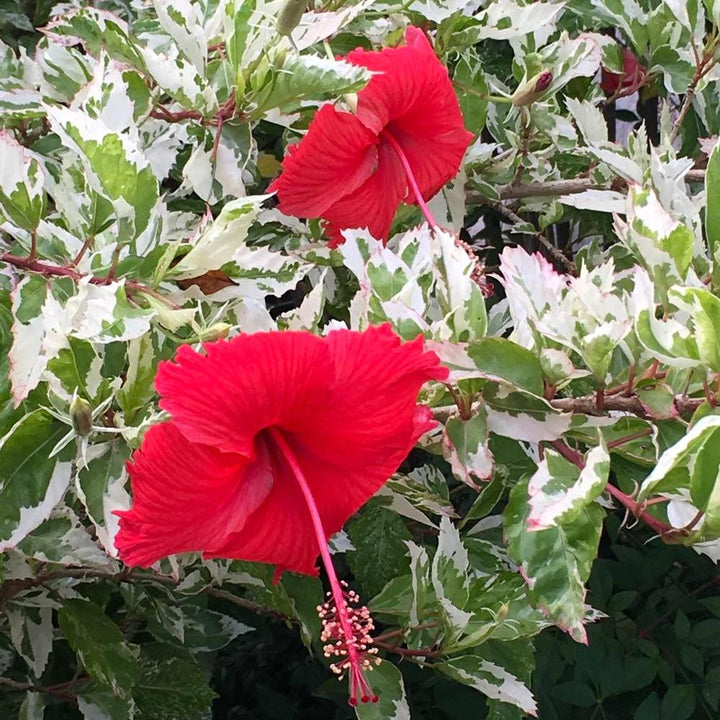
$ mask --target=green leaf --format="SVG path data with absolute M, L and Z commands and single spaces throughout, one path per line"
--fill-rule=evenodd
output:
M 712 270 L 713 286 L 716 290 L 720 289 L 720 145 L 716 144 L 709 156 L 705 177 L 705 195 L 706 199 L 705 214 L 705 234 L 712 263 Z
M 164 645 L 144 645 L 137 664 L 139 678 L 133 690 L 133 695 L 137 708 L 138 715 L 144 720 L 210 720 L 211 704 L 216 694 L 208 687 L 205 675 L 197 665 L 188 655 L 179 649 Z
M 490 337 L 468 344 L 466 351 L 475 368 L 480 371 L 480 377 L 495 380 L 499 379 L 535 395 L 541 396 L 544 390 L 543 373 L 539 360 L 532 352 L 509 340 L 497 337 Z
M 693 256 L 694 236 L 691 230 L 676 219 L 665 209 L 654 191 L 632 186 L 629 193 L 629 206 L 626 225 L 619 226 L 619 236 L 633 253 L 638 263 L 647 269 L 655 284 L 660 296 L 664 298 L 670 286 L 677 283 L 683 283 Z
M 0 132 L 0 217 L 4 216 L 21 228 L 31 231 L 36 230 L 42 216 L 44 205 L 44 195 L 43 191 L 44 173 L 40 164 L 34 155 L 18 143 L 7 132 Z
M 696 703 L 695 688 L 691 685 L 674 685 L 676 686 L 670 687 L 663 698 L 660 708 L 660 720 L 686 720 L 691 717 L 695 709 Z
M 530 512 L 528 488 L 528 479 L 523 479 L 512 490 L 503 516 L 505 533 L 510 554 L 514 561 L 521 565 L 521 572 L 527 583 L 530 596 L 535 604 L 540 608 L 562 629 L 569 633 L 578 642 L 587 643 L 587 635 L 583 624 L 585 616 L 585 587 L 598 547 L 604 512 L 598 504 L 593 502 L 581 509 L 570 523 L 532 532 L 527 532 L 527 523 Z
M 117 401 L 124 413 L 126 423 L 133 424 L 138 414 L 146 408 L 155 395 L 154 382 L 157 363 L 152 336 L 148 333 L 129 342 L 127 350 L 128 365 L 123 384 L 117 395 Z
M 529 512 L 527 519 L 527 530 L 534 531 L 569 524 L 591 503 L 601 494 L 607 483 L 610 466 L 610 456 L 603 442 L 589 452 L 582 470 L 555 451 L 547 448 L 537 470 L 530 479 L 528 484 Z
M 12 608 L 7 610 L 7 617 L 9 625 L 10 638 L 17 652 L 27 663 L 33 675 L 38 678 L 43 674 L 52 650 L 53 640 L 53 629 L 51 601 L 46 597 L 41 596 L 35 600 L 40 607 L 32 607 Z
M 433 558 L 431 569 L 431 580 L 440 608 L 445 629 L 446 643 L 450 645 L 461 637 L 473 614 L 465 611 L 470 592 L 470 584 L 468 552 L 462 542 L 458 531 L 448 518 L 442 517 L 437 549 Z
M 71 478 L 72 468 L 68 449 L 58 456 L 50 458 L 50 452 L 68 429 L 42 411 L 34 411 L 20 419 L 0 441 L 0 551 L 12 548 L 48 518 L 65 493 Z
M 411 537 L 399 515 L 372 501 L 364 507 L 361 515 L 347 524 L 346 530 L 356 550 L 348 552 L 346 557 L 351 569 L 369 597 L 378 594 L 385 585 L 407 567 L 405 540 Z
M 28 691 L 19 711 L 18 720 L 44 720 L 45 702 L 44 696 L 40 693 Z
M 687 542 L 699 542 L 720 537 L 720 416 L 712 415 L 701 419 L 681 439 L 662 454 L 653 470 L 642 483 L 638 496 L 638 502 L 642 502 L 658 494 L 668 493 L 688 497 L 689 501 L 704 515 L 695 526 Z
M 457 243 L 456 238 L 449 233 L 435 230 L 431 239 L 431 251 L 433 255 L 433 274 L 435 278 L 435 294 L 446 324 L 451 331 L 453 340 L 461 341 L 472 341 L 483 337 L 487 329 L 487 314 L 484 297 L 475 277 L 478 267 L 478 260 L 473 254 Z
M 537 705 L 530 690 L 522 681 L 499 665 L 476 655 L 464 655 L 433 665 L 434 669 L 446 675 L 456 681 L 469 686 L 490 698 L 500 700 L 520 708 L 523 712 L 533 715 L 537 715 Z
M 225 18 L 226 34 L 229 30 L 225 45 L 226 52 L 235 72 L 236 81 L 240 92 L 243 90 L 244 80 L 240 80 L 243 66 L 243 56 L 252 28 L 249 20 L 255 10 L 256 0 L 243 0 L 239 2 L 228 3 Z
M 407 700 L 402 676 L 398 668 L 386 659 L 366 675 L 374 693 L 378 695 L 379 699 L 377 703 L 360 703 L 355 709 L 358 720 L 410 720 L 410 712 Z
M 669 292 L 669 299 L 674 303 L 688 308 L 691 313 L 694 327 L 694 338 L 697 344 L 700 360 L 716 372 L 720 372 L 720 299 L 704 288 L 676 287 Z
M 245 243 L 249 229 L 255 220 L 262 204 L 269 196 L 242 197 L 227 203 L 213 223 L 209 225 L 189 252 L 170 271 L 171 276 L 181 279 L 196 277 L 212 270 L 217 270 L 234 260 L 241 250 L 246 249 Z M 262 267 L 260 259 L 265 255 L 258 249 L 256 257 L 258 270 Z
M 386 487 L 395 493 L 403 496 L 415 507 L 434 515 L 454 517 L 456 512 L 449 498 L 449 493 L 446 478 L 438 468 L 432 465 L 424 465 L 413 469 L 407 474 L 397 474 L 387 481 Z
M 98 540 L 109 554 L 114 556 L 117 552 L 114 546 L 114 537 L 118 527 L 118 519 L 111 511 L 118 509 L 127 509 L 130 505 L 130 499 L 125 488 L 127 476 L 125 464 L 131 452 L 128 447 L 121 439 L 93 446 L 93 453 L 86 466 L 82 467 L 75 477 L 75 488 L 78 498 L 83 505 L 90 521 L 94 524 Z
M 283 58 L 281 53 L 276 53 L 268 67 L 263 68 L 250 78 L 250 84 L 258 83 L 258 76 L 263 78 L 252 99 L 257 106 L 252 115 L 258 118 L 272 108 L 278 108 L 283 112 L 290 112 L 298 108 L 305 99 L 320 100 L 337 97 L 345 93 L 352 93 L 362 89 L 370 79 L 370 74 L 366 68 L 346 62 L 313 55 L 300 55 L 296 53 L 287 53 Z
M 57 36 L 60 42 L 81 42 L 90 54 L 98 57 L 104 48 L 112 57 L 138 67 L 143 68 L 142 59 L 129 33 L 127 23 L 115 14 L 90 7 L 85 7 L 80 9 L 64 13 L 48 25 L 44 30 L 49 36 Z
M 84 720 L 135 720 L 135 705 L 133 697 L 117 695 L 101 686 L 97 686 L 78 695 L 78 708 L 82 712 Z
M 535 442 L 555 440 L 569 430 L 572 420 L 572 415 L 558 412 L 543 398 L 526 392 L 513 390 L 505 384 L 488 383 L 483 391 L 483 398 L 487 403 L 489 431 L 514 439 Z
M 56 563 L 64 565 L 75 565 L 98 566 L 114 570 L 112 560 L 98 547 L 72 510 L 68 508 L 57 511 L 17 545 L 17 550 L 26 556 L 45 562 Z
M 119 236 L 127 242 L 136 239 L 150 225 L 152 212 L 159 198 L 158 181 L 148 160 L 128 136 L 111 131 L 102 120 L 93 118 L 81 111 L 52 106 L 47 114 L 53 131 L 59 135 L 64 145 L 78 154 L 86 171 L 88 182 L 95 191 L 107 197 L 112 203 L 120 228 Z
M 58 616 L 60 626 L 69 644 L 76 653 L 80 662 L 90 677 L 102 685 L 109 686 L 117 695 L 125 695 L 129 693 L 141 675 L 141 669 L 137 664 L 139 648 L 126 642 L 120 630 L 95 603 L 83 599 L 75 598 L 65 600 Z
M 456 89 L 465 125 L 474 134 L 479 135 L 484 128 L 487 115 L 488 103 L 487 97 L 489 90 L 481 64 L 480 60 L 474 53 L 470 52 L 462 55 L 455 67 L 453 78 L 453 83 Z
M 74 338 L 68 338 L 68 347 L 61 350 L 56 357 L 49 360 L 46 370 L 55 377 L 70 395 L 76 390 L 83 397 L 90 401 L 98 399 L 96 393 L 101 380 L 99 371 L 100 359 L 95 348 L 88 342 Z
M 481 490 L 476 481 L 485 481 L 491 478 L 494 466 L 493 457 L 488 445 L 489 437 L 486 406 L 480 405 L 470 419 L 464 420 L 457 416 L 453 416 L 448 419 L 443 430 L 443 454 L 450 464 L 454 475 L 457 479 L 475 489 Z

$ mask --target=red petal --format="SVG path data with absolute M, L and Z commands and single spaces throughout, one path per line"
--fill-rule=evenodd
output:
M 377 161 L 377 135 L 365 127 L 353 114 L 338 111 L 331 105 L 325 105 L 318 112 L 301 142 L 291 147 L 283 162 L 283 172 L 270 186 L 268 191 L 278 191 L 279 209 L 286 214 L 310 218 L 322 216 L 325 210 L 361 185 L 372 173 Z
M 302 467 L 329 538 L 394 472 L 422 433 L 434 425 L 430 411 L 416 404 L 418 389 L 428 379 L 446 379 L 447 371 L 432 352 L 423 352 L 421 339 L 403 345 L 387 325 L 363 332 L 333 331 L 324 339 L 305 333 L 264 333 L 206 345 L 207 358 L 184 347 L 178 353 L 178 364 L 164 363 L 157 382 L 165 406 L 176 419 L 150 429 L 130 468 L 134 501 L 131 511 L 123 512 L 116 544 L 126 563 L 146 566 L 166 555 L 195 550 L 212 557 L 228 557 L 272 563 L 282 568 L 314 575 L 319 546 L 303 494 L 282 453 L 265 428 L 274 427 L 283 433 Z M 221 452 L 217 447 L 243 452 Z
M 329 333 L 327 339 L 335 364 L 335 386 L 327 404 L 309 419 L 306 427 L 289 437 L 312 490 L 328 535 L 336 533 L 349 517 L 376 492 L 399 466 L 422 434 L 435 425 L 426 407 L 417 409 L 416 399 L 421 386 L 430 379 L 444 380 L 448 373 L 434 353 L 423 351 L 422 338 L 412 343 L 402 343 L 387 324 L 361 333 L 340 330 Z
M 273 477 L 267 449 L 259 448 L 257 461 L 250 463 L 242 456 L 221 453 L 211 447 L 190 443 L 171 423 L 167 422 L 152 427 L 145 436 L 141 449 L 135 453 L 132 464 L 128 465 L 132 483 L 133 505 L 131 510 L 119 512 L 120 528 L 115 543 L 125 564 L 147 567 L 163 557 L 183 552 L 211 550 L 224 544 L 230 534 L 241 529 L 249 517 L 266 499 L 272 488 Z
M 160 406 L 172 415 L 174 424 L 191 442 L 207 444 L 225 452 L 239 453 L 251 457 L 255 454 L 254 437 L 263 429 L 273 425 L 291 432 L 304 423 L 304 414 L 327 403 L 324 391 L 332 384 L 333 370 L 331 358 L 323 339 L 304 332 L 281 332 L 238 336 L 231 340 L 204 344 L 207 355 L 201 355 L 186 346 L 181 347 L 176 356 L 176 363 L 166 362 L 161 364 L 156 379 L 156 387 L 161 396 Z
M 407 45 L 397 48 L 389 48 L 379 52 L 368 52 L 358 48 L 347 56 L 348 61 L 378 73 L 358 95 L 357 118 L 378 134 L 384 129 L 392 134 L 403 148 L 423 197 L 429 199 L 458 172 L 464 153 L 473 137 L 465 128 L 459 104 L 446 69 L 439 61 L 423 32 L 417 28 L 409 27 L 406 33 Z M 414 193 L 408 187 L 406 202 L 415 202 Z
M 225 544 L 205 554 L 209 557 L 233 557 L 255 562 L 263 562 L 276 565 L 278 574 L 286 570 L 312 575 L 317 575 L 316 561 L 320 551 L 307 506 L 297 481 L 287 465 L 279 454 L 277 448 L 273 448 L 275 478 L 273 488 L 266 501 L 248 519 L 242 529 L 228 537 Z M 326 540 L 335 532 L 328 531 Z
M 349 228 L 367 228 L 373 237 L 383 240 L 387 239 L 394 216 L 406 192 L 407 186 L 405 172 L 399 159 L 395 153 L 385 142 L 379 146 L 377 170 L 357 189 L 351 194 L 344 196 L 325 211 L 322 216 L 326 221 L 326 232 L 330 239 L 329 247 L 335 247 L 345 241 L 340 231 Z

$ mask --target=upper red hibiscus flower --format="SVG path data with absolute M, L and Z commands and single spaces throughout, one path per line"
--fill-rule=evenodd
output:
M 406 46 L 374 52 L 356 49 L 345 58 L 350 63 L 365 67 L 375 73 L 365 88 L 359 92 L 356 113 L 339 111 L 332 105 L 323 106 L 313 120 L 306 135 L 299 144 L 291 147 L 283 163 L 283 172 L 268 188 L 278 193 L 280 210 L 287 214 L 311 218 L 323 218 L 332 247 L 344 242 L 340 230 L 366 226 L 375 237 L 386 240 L 394 216 L 401 202 L 421 206 L 457 173 L 464 154 L 473 136 L 465 129 L 459 105 L 446 69 L 439 61 L 424 33 L 419 28 L 409 27 L 406 32 Z
M 623 70 L 623 74 L 615 74 L 603 68 L 601 75 L 601 88 L 606 94 L 611 95 L 618 94 L 619 96 L 632 95 L 643 84 L 647 75 L 647 69 L 637 61 L 638 59 L 629 48 L 623 46 L 622 50 Z
M 433 352 L 423 352 L 422 339 L 403 345 L 387 324 L 360 332 L 337 330 L 321 338 L 305 332 L 259 333 L 204 345 L 204 356 L 183 345 L 174 362 L 161 363 L 156 380 L 162 406 L 172 419 L 151 427 L 129 465 L 133 495 L 132 510 L 120 512 L 120 529 L 115 542 L 124 562 L 145 567 L 168 555 L 199 550 L 207 557 L 227 557 L 275 564 L 278 572 L 289 570 L 316 575 L 316 558 L 321 554 L 332 588 L 331 598 L 321 610 L 327 651 L 336 658 L 335 671 L 350 674 L 351 701 L 374 699 L 363 672 L 373 661 L 368 656 L 372 624 L 366 609 L 349 607 L 358 599 L 341 588 L 333 569 L 326 541 L 385 483 L 423 433 L 434 426 L 430 410 L 415 403 L 420 386 L 430 379 L 444 380 L 448 374 Z

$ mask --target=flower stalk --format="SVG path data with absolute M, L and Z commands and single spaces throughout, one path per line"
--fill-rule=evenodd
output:
M 342 679 L 347 672 L 349 676 L 350 693 L 349 704 L 356 707 L 359 703 L 377 702 L 378 698 L 365 676 L 379 660 L 375 656 L 378 649 L 373 647 L 370 632 L 375 628 L 367 608 L 359 605 L 359 596 L 338 580 L 330 554 L 322 521 L 310 487 L 293 452 L 282 433 L 275 428 L 269 428 L 268 433 L 292 471 L 304 497 L 312 521 L 322 560 L 331 588 L 326 602 L 318 607 L 318 613 L 323 623 L 321 639 L 325 643 L 324 650 L 325 656 L 336 658 L 330 668 Z
M 431 228 L 438 229 L 438 224 L 433 215 L 423 198 L 409 162 L 401 146 L 389 131 L 386 129 L 381 133 L 381 137 L 387 141 L 396 154 L 403 166 L 406 176 L 409 185 L 413 191 L 418 205 Z

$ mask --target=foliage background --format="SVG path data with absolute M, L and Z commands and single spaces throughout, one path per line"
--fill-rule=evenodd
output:
M 2 252 L 26 257 L 34 232 L 40 260 L 67 268 L 90 237 L 77 273 L 126 278 L 126 287 L 99 285 L 99 296 L 79 280 L 14 270 L 0 276 L 0 335 L 3 351 L 0 422 L 1 540 L 23 524 L 14 510 L 35 506 L 36 522 L 5 550 L 0 595 L 0 716 L 11 718 L 138 718 L 351 718 L 344 691 L 305 645 L 316 644 L 318 581 L 289 577 L 275 589 L 265 569 L 190 560 L 163 565 L 161 578 L 127 573 L 108 555 L 107 498 L 123 501 L 122 461 L 157 414 L 152 405 L 153 368 L 182 342 L 275 326 L 317 329 L 331 321 L 390 320 L 410 336 L 395 294 L 412 279 L 389 254 L 364 257 L 361 235 L 342 261 L 324 250 L 318 225 L 298 223 L 234 197 L 262 195 L 296 129 L 306 126 L 318 103 L 359 89 L 367 78 L 330 62 L 298 61 L 289 45 L 263 56 L 241 57 L 253 36 L 254 2 L 172 3 L 181 13 L 158 25 L 158 3 L 93 3 L 129 23 L 128 34 L 88 7 L 69 21 L 71 4 L 3 0 L 0 14 L 0 123 L 4 127 L 2 168 L 11 168 L 17 141 L 27 148 L 21 181 L 2 170 Z M 695 291 L 717 292 L 717 153 L 711 151 L 720 127 L 716 58 L 718 9 L 714 2 L 575 0 L 565 3 L 408 3 L 317 3 L 316 27 L 338 11 L 340 32 L 328 32 L 333 52 L 397 41 L 407 21 L 435 30 L 435 46 L 454 78 L 469 129 L 479 136 L 461 176 L 432 206 L 496 275 L 506 244 L 543 252 L 560 274 L 615 261 L 603 297 L 617 315 L 608 318 L 567 305 L 579 336 L 559 337 L 566 328 L 537 323 L 542 341 L 522 343 L 532 354 L 496 344 L 496 367 L 482 356 L 462 390 L 500 412 L 494 381 L 501 365 L 522 402 L 509 410 L 519 426 L 528 401 L 540 425 L 553 425 L 556 412 L 537 402 L 550 383 L 560 386 L 559 399 L 574 400 L 575 425 L 559 434 L 574 450 L 615 444 L 609 478 L 629 495 L 665 451 L 689 432 L 686 421 L 716 414 L 718 304 Z M 468 646 L 472 656 L 490 658 L 533 688 L 541 718 L 673 719 L 717 717 L 720 706 L 720 582 L 714 561 L 690 548 L 662 543 L 643 525 L 609 508 L 598 545 L 576 550 L 590 565 L 586 603 L 608 616 L 588 626 L 588 647 L 554 627 L 536 635 L 534 660 L 527 640 L 547 623 L 515 580 L 496 524 L 513 488 L 536 470 L 517 439 L 488 430 L 488 418 L 476 408 L 475 420 L 447 417 L 445 460 L 435 447 L 415 451 L 392 487 L 392 506 L 375 499 L 346 528 L 354 550 L 336 556 L 368 600 L 399 578 L 379 615 L 385 631 L 410 627 L 406 604 L 396 615 L 387 611 L 408 588 L 407 540 L 435 552 L 439 518 L 452 509 L 471 554 L 473 572 L 485 573 L 488 547 L 502 555 L 507 582 L 487 623 L 491 638 Z M 407 705 L 382 705 L 383 718 L 520 718 L 517 693 L 494 702 L 465 683 L 419 667 L 410 651 L 425 648 L 451 658 L 459 630 L 429 599 L 428 618 L 444 626 L 443 641 L 407 628 L 397 649 L 385 653 L 402 672 Z M 448 247 L 434 258 L 423 298 L 436 342 L 460 343 L 509 334 L 504 285 L 495 280 L 488 324 L 472 290 L 453 306 L 448 287 L 466 288 L 474 264 Z M 638 418 L 598 439 L 585 397 L 628 381 L 631 364 L 637 377 Z M 620 46 L 631 48 L 648 70 L 648 80 L 629 103 L 607 102 L 597 83 L 601 66 L 621 73 Z M 48 452 L 72 427 L 68 401 L 77 388 L 95 410 L 95 427 L 121 428 L 121 433 L 71 437 L 52 462 Z M 548 66 L 556 75 L 550 91 L 525 111 L 494 99 Z M 27 341 L 51 357 L 45 365 L 26 368 L 22 403 L 13 402 L 12 350 Z M 211 267 L 201 252 L 166 274 L 203 227 L 221 262 Z M 713 482 L 718 462 L 703 445 L 692 452 L 707 464 L 700 480 L 675 479 L 670 491 Z M 625 270 L 643 266 L 651 282 L 649 306 L 626 299 L 638 280 Z M 550 586 L 555 599 L 582 602 L 582 586 L 566 581 Z M 132 99 L 127 126 L 112 128 L 117 93 Z M 111 127 L 101 153 L 89 143 L 99 125 L 81 126 L 81 115 Z M 349 304 L 364 271 L 374 291 L 363 308 Z M 415 209 L 403 208 L 394 229 L 406 232 L 421 220 Z M 57 497 L 50 478 L 65 464 L 70 488 Z M 498 482 L 485 484 L 477 457 L 494 460 Z M 523 197 L 511 186 L 545 183 L 543 195 Z M 455 577 L 443 577 L 451 604 L 463 597 Z M 607 345 L 597 350 L 578 341 L 597 330 Z M 573 525 L 601 492 L 596 488 L 567 522 Z M 517 640 L 502 633 L 520 618 L 529 623 Z M 446 300 L 455 315 L 432 317 L 431 305 Z M 150 170 L 128 150 L 130 142 L 154 160 Z M 422 484 L 409 481 L 414 468 L 435 468 Z M 306 41 L 300 57 L 323 54 L 321 43 Z M 718 502 L 709 491 L 701 508 L 713 519 Z M 714 519 L 690 542 L 718 536 Z M 163 225 L 153 215 L 152 200 L 163 203 Z M 90 328 L 92 311 L 104 313 L 105 324 Z M 428 402 L 446 408 L 452 399 L 435 394 Z M 272 2 L 261 24 L 272 34 Z M 537 374 L 545 383 L 538 393 L 527 390 Z M 192 52 L 211 45 L 207 63 Z M 127 186 L 113 181 L 121 162 Z M 400 687 L 394 674 L 386 698 Z M 631 229 L 612 222 L 619 212 Z M 630 135 L 625 148 L 609 142 Z M 562 608 L 550 618 L 562 627 Z M 555 556 L 553 571 L 569 562 Z M 54 33 L 37 32 L 52 20 Z

